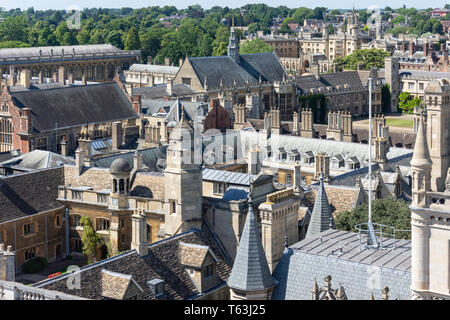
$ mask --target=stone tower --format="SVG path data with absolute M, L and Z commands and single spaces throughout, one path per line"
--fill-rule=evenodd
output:
M 449 131 L 450 125 L 450 87 L 441 85 L 438 80 L 433 80 L 425 89 L 425 101 L 427 113 L 427 139 L 430 156 L 432 161 L 431 182 L 431 191 L 440 192 L 445 189 L 445 180 L 450 161 Z
M 400 70 L 399 58 L 395 57 L 385 57 L 385 77 L 386 83 L 390 85 L 391 101 L 391 112 L 398 112 L 398 99 L 400 92 L 400 87 L 399 68 Z
M 231 274 L 227 282 L 230 292 L 230 300 L 270 300 L 273 289 L 275 284 L 270 271 L 262 244 L 257 224 L 257 220 L 253 211 L 253 202 L 249 197 L 249 207 L 245 223 L 237 251 Z
M 313 119 L 313 114 L 311 108 L 303 108 L 301 114 L 300 135 L 303 137 L 314 138 L 314 134 Z
M 169 146 L 167 150 L 167 165 L 164 173 L 165 191 L 164 203 L 163 207 L 166 214 L 164 229 L 166 236 L 172 236 L 195 227 L 200 229 L 201 225 L 202 211 L 202 180 L 201 159 L 196 159 L 194 152 L 196 141 L 194 135 L 194 129 L 185 116 L 184 108 L 182 106 L 181 113 L 181 119 L 171 132 L 170 137 Z
M 228 56 L 229 56 L 237 63 L 239 60 L 239 48 L 238 41 L 236 38 L 236 36 L 234 28 L 231 28 L 230 33 L 229 43 L 228 48 Z

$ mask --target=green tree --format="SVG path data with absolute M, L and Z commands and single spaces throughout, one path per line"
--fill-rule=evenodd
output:
M 26 28 L 27 26 L 27 21 L 25 16 L 20 16 L 12 17 L 8 17 L 3 20 L 0 24 L 0 41 L 18 41 L 27 42 L 28 33 Z
M 88 259 L 88 263 L 92 263 L 97 261 L 96 255 L 97 249 L 100 245 L 105 243 L 100 234 L 96 233 L 93 227 L 91 219 L 87 216 L 83 216 L 80 218 L 80 222 L 83 228 L 82 241 L 83 244 L 82 253 L 86 255 Z
M 138 31 L 136 27 L 132 27 L 128 32 L 124 45 L 125 45 L 124 48 L 126 50 L 139 50 L 141 47 L 140 39 L 139 36 Z
M 410 222 L 411 212 L 408 203 L 401 200 L 396 200 L 392 198 L 388 198 L 386 199 L 377 199 L 372 202 L 372 221 L 375 223 L 394 227 L 400 230 L 411 230 Z M 349 231 L 356 231 L 355 226 L 361 223 L 366 223 L 368 220 L 368 204 L 364 204 L 350 211 L 341 212 L 335 219 L 336 228 L 340 230 Z M 410 232 L 398 232 L 395 238 L 401 238 L 405 237 L 410 239 Z M 389 229 L 385 231 L 391 232 Z
M 413 113 L 415 107 L 419 106 L 422 102 L 420 98 L 411 96 L 409 92 L 402 92 L 399 96 L 398 106 L 404 113 L 408 113 L 409 114 Z
M 120 49 L 123 49 L 123 42 L 122 40 L 123 36 L 123 32 L 122 32 L 119 30 L 114 30 L 110 32 L 109 33 L 105 40 L 107 41 L 105 42 L 115 46 Z
M 88 44 L 90 43 L 90 39 L 91 35 L 90 36 L 90 31 L 84 28 L 78 33 L 77 38 L 77 40 L 80 45 Z
M 371 48 L 373 49 L 367 49 L 355 50 L 352 54 L 342 57 L 335 59 L 335 61 L 340 69 L 352 70 L 356 70 L 359 64 L 363 70 L 369 70 L 372 68 L 382 68 L 384 65 L 384 58 L 390 55 L 389 53 L 381 49 Z
M 0 43 L 0 49 L 7 48 L 16 48 L 27 47 L 31 47 L 31 45 L 27 43 L 25 43 L 21 41 L 3 41 L 1 42 Z
M 256 38 L 256 39 L 244 41 L 241 45 L 240 51 L 242 54 L 263 53 L 267 52 L 271 52 L 273 51 L 273 47 L 265 43 L 263 40 Z

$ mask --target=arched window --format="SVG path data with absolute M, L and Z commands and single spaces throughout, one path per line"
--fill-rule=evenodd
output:
M 119 193 L 122 194 L 124 193 L 124 188 L 125 188 L 124 184 L 124 180 L 122 179 L 120 179 L 119 182 Z
M 150 224 L 147 224 L 146 235 L 147 233 L 147 241 L 150 243 L 152 239 L 151 234 L 152 229 Z
M 117 193 L 117 180 L 115 179 L 113 179 L 113 192 L 116 193 Z
M 1 119 L 0 122 L 0 152 L 12 150 L 13 148 L 13 141 L 12 139 L 13 135 L 13 127 L 9 119 Z
M 130 189 L 130 182 L 129 178 L 127 178 L 126 183 L 126 192 L 128 193 Z

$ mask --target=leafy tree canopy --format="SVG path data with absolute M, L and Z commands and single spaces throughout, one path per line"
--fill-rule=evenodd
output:
M 340 69 L 349 70 L 357 70 L 358 65 L 362 65 L 361 66 L 363 70 L 369 70 L 372 68 L 382 68 L 384 65 L 384 58 L 389 55 L 389 53 L 381 49 L 372 48 L 374 49 L 366 49 L 356 50 L 351 54 L 344 57 L 337 58 L 335 61 Z
M 273 47 L 267 44 L 262 40 L 257 38 L 258 39 L 248 40 L 246 41 L 241 44 L 240 52 L 243 54 L 262 53 L 271 52 L 273 51 Z
M 416 97 L 414 97 L 408 92 L 402 92 L 399 96 L 398 107 L 405 113 L 409 113 L 409 114 L 413 113 L 415 107 L 419 106 L 422 102 L 420 98 Z

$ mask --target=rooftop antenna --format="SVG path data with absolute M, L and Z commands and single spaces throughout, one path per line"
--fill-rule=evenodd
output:
M 368 221 L 367 225 L 368 225 L 367 243 L 366 245 L 375 249 L 379 247 L 376 237 L 372 220 L 372 78 L 368 78 L 369 92 L 369 171 L 368 169 L 369 175 L 369 186 L 368 209 Z

